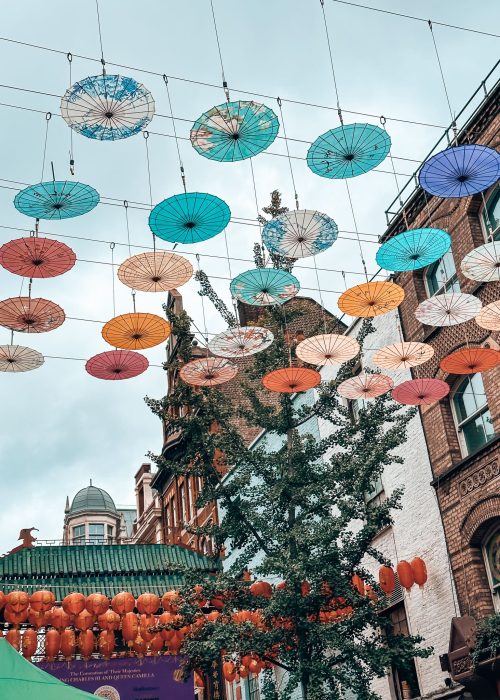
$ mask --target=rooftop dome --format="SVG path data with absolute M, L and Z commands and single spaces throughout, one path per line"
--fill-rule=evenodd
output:
M 117 510 L 114 502 L 111 496 L 103 489 L 93 486 L 91 482 L 90 485 L 78 491 L 74 497 L 68 515 L 85 512 L 106 512 L 117 516 Z

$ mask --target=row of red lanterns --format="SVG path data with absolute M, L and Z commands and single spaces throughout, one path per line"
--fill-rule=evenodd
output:
M 410 591 L 412 587 L 416 584 L 422 589 L 428 578 L 427 569 L 424 560 L 419 557 L 416 557 L 409 562 L 405 560 L 399 561 L 396 567 L 397 575 L 401 585 L 405 590 Z M 379 584 L 381 588 L 388 596 L 394 592 L 396 583 L 396 575 L 392 567 L 386 566 L 382 566 L 379 570 Z

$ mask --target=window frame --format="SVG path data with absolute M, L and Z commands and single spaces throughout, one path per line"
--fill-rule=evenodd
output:
M 72 544 L 85 544 L 86 538 L 86 527 L 85 523 L 77 525 L 71 527 L 71 540 Z M 83 534 L 75 535 L 75 530 L 82 529 Z
M 485 567 L 494 609 L 498 614 L 500 611 L 500 581 L 496 584 L 493 583 L 493 577 L 490 564 L 490 559 L 488 550 L 488 546 L 496 533 L 500 534 L 500 520 L 497 520 L 489 529 L 483 539 L 481 550 Z
M 500 183 L 496 183 L 491 190 L 488 195 L 484 197 L 483 203 L 479 212 L 479 219 L 485 242 L 497 241 L 500 240 L 500 219 L 497 227 L 490 232 L 488 228 L 488 224 L 486 222 L 486 216 L 491 226 L 492 224 L 488 213 L 488 204 L 496 197 L 500 197 Z
M 486 413 L 491 417 L 491 413 L 486 394 L 484 391 L 484 386 L 480 372 L 462 377 L 457 381 L 450 395 L 450 405 L 454 421 L 456 432 L 463 458 L 469 456 L 489 443 L 495 437 L 495 432 L 478 447 L 474 449 L 468 449 L 466 434 L 464 430 L 464 426 L 475 421 L 479 417 Z M 460 418 L 456 404 L 456 398 L 460 388 L 468 382 L 468 386 L 472 387 L 472 395 L 476 397 L 472 384 L 472 378 L 478 374 L 483 385 L 484 399 L 484 404 L 472 412 L 463 419 Z
M 91 544 L 104 544 L 106 536 L 105 523 L 97 522 L 88 522 L 88 539 Z M 98 526 L 102 527 L 102 533 L 96 534 L 98 533 L 91 532 L 91 529 Z
M 456 291 L 460 292 L 460 285 L 454 258 L 451 247 L 443 256 L 424 269 L 424 274 L 423 274 L 425 290 L 428 298 L 431 298 L 437 295 L 452 291 Z M 435 291 L 432 290 L 429 281 L 430 278 L 443 262 L 443 261 L 448 254 L 453 266 L 454 272 L 448 277 L 442 280 L 440 284 Z M 453 288 L 456 283 L 458 289 Z

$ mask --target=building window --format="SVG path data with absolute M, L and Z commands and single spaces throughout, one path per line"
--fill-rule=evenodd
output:
M 483 554 L 486 568 L 491 589 L 494 606 L 497 611 L 500 611 L 500 526 L 497 521 L 492 530 L 487 535 L 484 541 L 483 550 Z
M 421 693 L 419 686 L 415 663 L 412 658 L 409 663 L 403 668 L 395 665 L 392 668 L 391 678 L 395 697 L 399 700 L 404 700 L 405 698 L 420 697 Z M 404 602 L 391 608 L 388 612 L 392 625 L 393 634 L 398 635 L 409 636 L 409 629 Z
M 72 536 L 73 544 L 85 544 L 86 535 L 85 530 L 85 524 L 79 525 L 72 528 Z
M 258 677 L 253 675 L 247 679 L 248 687 L 248 692 L 249 700 L 260 700 L 260 693 Z
M 490 412 L 487 402 L 483 382 L 480 374 L 475 374 L 466 377 L 458 386 L 453 394 L 452 403 L 457 425 L 457 430 L 464 453 L 469 454 L 478 449 L 494 437 L 494 430 Z
M 442 258 L 428 267 L 425 273 L 425 280 L 428 296 L 432 296 L 447 292 L 460 291 L 460 288 L 452 252 L 449 250 Z
M 172 522 L 172 527 L 175 528 L 177 524 L 177 510 L 176 503 L 174 498 L 172 498 L 171 502 Z
M 107 525 L 107 533 L 108 543 L 111 543 L 113 540 L 113 526 L 109 525 Z
M 179 495 L 179 511 L 181 523 L 181 526 L 187 522 L 187 517 L 185 499 L 185 491 L 184 484 L 181 484 L 178 491 Z
M 500 185 L 497 185 L 491 193 L 486 202 L 481 215 L 481 220 L 486 239 L 489 240 L 493 239 L 498 241 L 500 238 Z
M 92 544 L 102 544 L 104 541 L 104 524 L 100 523 L 89 523 L 89 542 Z
M 382 504 L 386 499 L 384 487 L 380 475 L 373 483 L 372 489 L 368 492 L 365 493 L 365 502 L 368 508 L 376 507 Z

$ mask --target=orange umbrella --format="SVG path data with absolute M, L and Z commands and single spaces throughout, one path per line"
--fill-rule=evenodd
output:
M 447 356 L 440 361 L 440 368 L 444 371 L 451 374 L 471 374 L 484 372 L 497 366 L 500 362 L 500 352 L 491 348 L 473 347 L 466 347 Z
M 414 342 L 401 342 L 383 347 L 376 352 L 373 357 L 373 362 L 378 366 L 389 369 L 405 369 L 425 363 L 434 355 L 434 350 L 432 346 L 426 343 Z
M 370 318 L 387 313 L 400 305 L 404 298 L 404 290 L 397 284 L 390 282 L 369 282 L 349 288 L 341 295 L 338 301 L 338 306 L 342 312 L 354 317 L 363 317 Z
M 382 374 L 366 374 L 362 373 L 342 382 L 337 389 L 338 393 L 343 397 L 351 400 L 360 399 L 369 399 L 377 397 L 392 389 L 394 384 L 391 378 Z
M 476 323 L 481 327 L 490 330 L 500 330 L 500 301 L 494 301 L 481 309 L 475 318 Z
M 0 325 L 4 326 L 12 330 L 30 333 L 35 333 L 48 332 L 62 325 L 65 319 L 65 315 L 63 309 L 56 304 L 48 300 L 42 298 L 20 297 L 15 297 L 0 301 Z
M 171 331 L 170 324 L 164 319 L 154 314 L 146 313 L 134 312 L 115 317 L 109 321 L 103 326 L 102 335 L 105 341 L 116 348 L 129 349 L 135 350 L 149 348 L 159 344 L 166 340 Z
M 237 366 L 226 359 L 221 357 L 206 357 L 191 361 L 183 366 L 180 370 L 180 376 L 183 381 L 190 385 L 211 387 L 229 381 L 235 377 L 238 371 Z
M 147 252 L 132 256 L 124 261 L 118 269 L 118 277 L 123 284 L 134 289 L 147 292 L 156 292 L 167 291 L 181 286 L 191 279 L 193 272 L 193 268 L 190 262 L 181 256 L 173 253 L 157 251 L 158 252 Z
M 296 353 L 299 358 L 305 362 L 316 365 L 328 365 L 341 364 L 355 357 L 359 352 L 359 343 L 353 338 L 347 336 L 336 334 L 322 334 L 307 338 L 298 344 L 296 348 Z
M 319 385 L 321 381 L 321 375 L 316 371 L 312 369 L 291 367 L 271 371 L 262 378 L 262 385 L 270 391 L 281 393 L 293 393 L 305 391 L 315 387 Z

